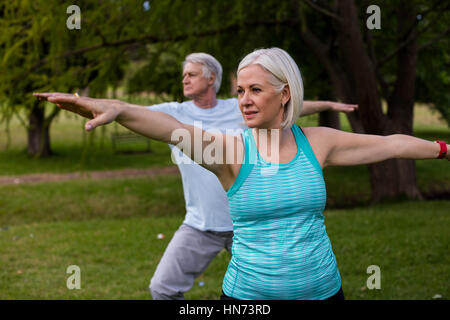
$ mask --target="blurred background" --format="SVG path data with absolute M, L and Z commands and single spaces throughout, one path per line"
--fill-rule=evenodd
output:
M 173 167 L 167 145 L 133 136 L 123 127 L 113 124 L 90 133 L 83 131 L 84 120 L 34 98 L 32 92 L 75 92 L 92 97 L 113 98 L 144 106 L 167 101 L 183 101 L 181 74 L 183 57 L 192 52 L 207 52 L 220 60 L 224 70 L 220 98 L 234 97 L 233 81 L 238 63 L 249 52 L 262 47 L 281 47 L 292 55 L 302 72 L 306 100 L 329 100 L 359 104 L 359 111 L 347 115 L 325 112 L 299 119 L 300 126 L 327 126 L 348 131 L 384 135 L 402 133 L 430 140 L 450 140 L 450 56 L 449 47 L 450 3 L 445 1 L 271 0 L 259 1 L 237 0 L 163 0 L 155 1 L 107 0 L 97 1 L 23 0 L 13 1 L 0 0 L 0 264 L 0 299 L 151 299 L 146 286 L 171 236 L 183 219 L 185 213 L 181 181 L 176 172 L 168 174 L 162 168 Z M 447 161 L 427 160 L 423 161 L 392 160 L 374 165 L 324 169 L 328 192 L 326 222 L 343 280 L 348 299 L 447 299 L 450 294 L 449 228 L 450 174 Z M 213 263 L 186 298 L 192 299 L 217 299 L 229 256 L 224 252 Z M 381 290 L 370 290 L 366 288 L 367 266 L 380 265 L 383 280 Z M 68 290 L 66 268 L 74 263 L 82 269 L 82 290 Z M 139 170 L 137 176 L 109 179 L 107 172 L 123 172 L 130 169 Z M 92 179 L 92 172 L 105 172 L 105 179 Z M 69 180 L 70 174 L 82 175 Z

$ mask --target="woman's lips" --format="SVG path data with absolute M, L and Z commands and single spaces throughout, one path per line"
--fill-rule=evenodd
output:
M 245 111 L 244 114 L 245 118 L 248 119 L 255 117 L 258 112 L 256 111 Z

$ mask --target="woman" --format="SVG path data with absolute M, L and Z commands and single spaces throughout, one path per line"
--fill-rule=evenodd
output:
M 118 101 L 82 98 L 66 94 L 34 94 L 39 98 L 58 104 L 63 108 L 93 119 L 86 123 L 87 130 L 115 121 L 136 132 L 154 139 L 174 144 L 194 160 L 217 175 L 228 195 L 234 233 L 232 255 L 223 283 L 224 297 L 239 299 L 323 299 L 343 297 L 340 277 L 330 242 L 325 230 L 323 212 L 326 200 L 326 194 L 322 171 L 324 167 L 334 165 L 355 165 L 372 163 L 392 158 L 428 159 L 446 156 L 449 160 L 445 143 L 436 143 L 403 135 L 379 136 L 348 133 L 328 128 L 314 127 L 300 129 L 295 123 L 301 111 L 303 100 L 303 87 L 300 72 L 295 62 L 285 51 L 277 48 L 258 50 L 246 56 L 239 65 L 237 76 L 237 89 L 239 105 L 248 128 L 241 136 L 229 136 L 219 133 L 199 133 L 199 129 L 179 122 L 168 115 L 134 106 Z M 206 159 L 212 147 L 227 161 L 210 161 Z

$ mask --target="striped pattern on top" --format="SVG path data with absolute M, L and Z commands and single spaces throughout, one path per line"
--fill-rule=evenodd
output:
M 323 212 L 326 201 L 326 191 L 322 171 L 306 138 L 298 126 L 294 125 L 292 129 L 296 140 L 298 152 L 291 162 L 283 164 L 272 164 L 263 160 L 257 151 L 251 131 L 247 129 L 242 135 L 246 152 L 240 172 L 235 182 L 228 192 L 229 204 L 234 233 L 231 259 L 223 283 L 223 292 L 232 298 L 257 300 L 272 299 L 287 299 L 291 300 L 324 299 L 334 295 L 341 288 L 341 280 L 329 238 L 325 229 Z

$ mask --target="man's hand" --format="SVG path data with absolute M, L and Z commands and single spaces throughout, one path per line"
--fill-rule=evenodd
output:
M 349 113 L 355 111 L 358 107 L 358 105 L 352 104 L 347 104 L 335 102 L 325 101 L 304 101 L 302 111 L 300 116 L 304 116 L 325 111 L 332 111 Z
M 357 108 L 358 110 L 358 105 L 354 104 L 347 104 L 335 102 L 328 102 L 329 108 L 328 110 L 331 111 L 342 112 L 349 113 L 355 111 Z

